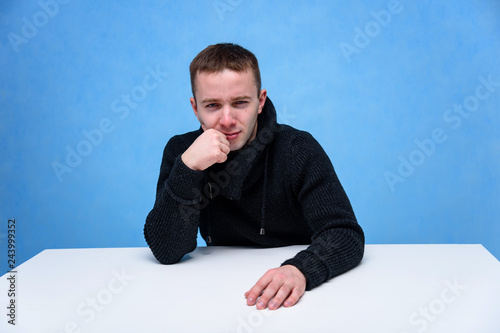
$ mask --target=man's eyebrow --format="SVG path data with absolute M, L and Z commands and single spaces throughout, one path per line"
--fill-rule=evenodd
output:
M 215 98 L 206 98 L 201 101 L 202 104 L 211 103 L 215 103 L 219 102 L 219 100 Z M 252 98 L 250 96 L 242 95 L 243 96 L 238 96 L 231 99 L 233 101 L 235 101 L 248 100 Z
M 218 100 L 213 98 L 206 98 L 208 99 L 204 99 L 200 102 L 203 104 L 207 103 L 211 103 L 218 102 Z
M 246 100 L 251 99 L 251 97 L 244 95 L 242 96 L 238 96 L 233 99 L 235 101 L 242 100 Z

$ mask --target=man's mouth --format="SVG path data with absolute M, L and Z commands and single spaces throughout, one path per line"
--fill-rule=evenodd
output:
M 240 132 L 234 132 L 230 133 L 223 133 L 225 134 L 228 141 L 229 141 L 233 140 L 237 138 Z

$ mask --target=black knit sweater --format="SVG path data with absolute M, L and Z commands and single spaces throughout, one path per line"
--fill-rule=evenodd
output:
M 319 144 L 309 133 L 276 123 L 276 111 L 268 97 L 262 113 L 258 117 L 258 129 L 256 138 L 239 151 L 231 152 L 226 162 L 214 165 L 203 171 L 195 171 L 185 166 L 180 157 L 201 133 L 201 129 L 171 138 L 164 150 L 154 207 L 147 216 L 144 230 L 145 238 L 155 257 L 163 264 L 177 263 L 183 256 L 196 248 L 198 227 L 208 245 L 233 245 L 273 247 L 303 244 L 310 244 L 306 249 L 282 263 L 296 266 L 306 277 L 308 290 L 354 267 L 361 261 L 364 251 L 364 234 L 357 222 L 349 201 L 337 177 L 329 158 Z

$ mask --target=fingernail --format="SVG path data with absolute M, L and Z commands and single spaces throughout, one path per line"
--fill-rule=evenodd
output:
M 291 306 L 291 302 L 290 301 L 286 301 L 284 304 L 285 307 L 287 307 Z
M 257 307 L 258 308 L 264 308 L 264 303 L 262 302 L 258 302 Z
M 270 310 L 271 309 L 275 309 L 276 307 L 276 303 L 275 302 L 271 302 L 269 305 Z

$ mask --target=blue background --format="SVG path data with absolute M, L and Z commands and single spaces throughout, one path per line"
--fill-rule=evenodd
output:
M 101 247 L 146 247 L 142 232 L 145 217 L 153 205 L 163 148 L 170 136 L 199 128 L 190 106 L 189 63 L 205 46 L 220 42 L 236 42 L 255 53 L 260 63 L 264 87 L 277 108 L 279 121 L 312 133 L 327 151 L 348 194 L 369 243 L 480 243 L 500 259 L 500 134 L 500 2 L 491 0 L 471 1 L 385 1 L 264 1 L 232 0 L 210 1 L 25 1 L 3 0 L 0 5 L 0 90 L 1 112 L 0 135 L 0 201 L 1 269 L 7 272 L 7 221 L 16 218 L 17 265 L 48 248 Z M 453 110 L 466 103 L 471 111 L 461 116 Z M 79 151 L 81 157 L 68 157 L 69 151 Z M 67 165 L 58 174 L 53 165 Z M 485 87 L 481 79 L 497 82 Z

